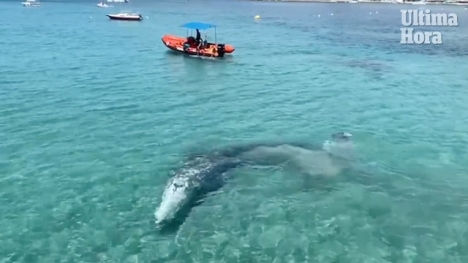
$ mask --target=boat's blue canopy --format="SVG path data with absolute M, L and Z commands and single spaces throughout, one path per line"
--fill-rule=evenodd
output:
M 209 24 L 205 23 L 197 22 L 190 22 L 183 25 L 181 26 L 188 29 L 193 29 L 204 30 L 217 27 L 216 26 L 216 25 Z

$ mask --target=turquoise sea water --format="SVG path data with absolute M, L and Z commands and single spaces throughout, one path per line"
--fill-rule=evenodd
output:
M 403 46 L 399 44 L 400 5 L 271 3 L 230 1 L 142 2 L 136 0 L 129 6 L 100 9 L 92 2 L 54 3 L 45 1 L 40 8 L 23 8 L 19 2 L 0 2 L 0 262 L 299 262 L 436 262 L 468 262 L 468 157 L 466 152 L 468 140 L 468 45 L 468 11 L 458 6 L 430 6 L 432 12 L 456 12 L 460 23 L 458 28 L 438 28 L 445 34 L 442 46 Z M 306 186 L 301 176 L 292 171 L 239 169 L 233 171 L 233 178 L 218 194 L 194 209 L 176 234 L 160 234 L 154 227 L 154 213 L 171 170 L 178 168 L 191 148 L 210 149 L 240 142 L 300 140 L 320 143 L 332 133 L 343 130 L 353 133 L 359 160 L 356 171 L 326 182 L 328 190 Z M 196 20 L 217 23 L 219 40 L 233 44 L 237 49 L 232 56 L 216 61 L 185 57 L 167 52 L 159 38 L 166 33 L 185 35 L 179 24 Z M 109 21 L 105 13 L 126 9 L 141 11 L 147 18 L 142 23 Z M 257 14 L 263 17 L 258 22 L 252 18 Z

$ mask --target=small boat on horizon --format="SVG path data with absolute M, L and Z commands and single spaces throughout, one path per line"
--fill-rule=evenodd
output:
M 101 2 L 96 5 L 101 8 L 106 8 L 110 7 L 110 6 L 102 2 Z
M 216 34 L 216 27 L 215 25 L 197 22 L 190 22 L 181 26 L 187 29 L 193 30 L 197 30 L 197 39 L 192 36 L 184 37 L 177 36 L 173 35 L 164 35 L 161 40 L 165 46 L 171 50 L 181 53 L 194 56 L 203 57 L 221 58 L 228 54 L 232 53 L 235 49 L 232 45 L 217 43 Z M 206 30 L 211 28 L 215 28 L 215 39 L 214 43 L 208 42 L 205 34 L 205 40 L 201 39 L 200 35 L 199 30 Z
M 141 14 L 137 13 L 125 12 L 121 12 L 123 13 L 113 14 L 107 14 L 107 15 L 111 20 L 115 20 L 132 21 L 139 21 L 143 20 L 143 18 Z
M 24 2 L 22 2 L 22 5 L 26 7 L 27 6 L 40 6 L 40 2 L 37 0 L 27 0 Z

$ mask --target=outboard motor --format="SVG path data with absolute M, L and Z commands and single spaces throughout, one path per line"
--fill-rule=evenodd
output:
M 183 45 L 183 51 L 186 52 L 187 52 L 190 47 L 190 44 L 187 42 L 186 41 Z
M 217 47 L 218 57 L 224 57 L 225 53 L 225 44 L 218 44 Z

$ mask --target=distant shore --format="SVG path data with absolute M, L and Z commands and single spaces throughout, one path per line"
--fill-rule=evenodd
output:
M 413 5 L 414 2 L 418 2 L 419 1 L 398 2 L 384 1 L 362 0 L 358 1 L 338 0 L 251 0 L 249 1 L 270 2 L 292 2 L 290 3 L 299 2 L 321 3 L 365 3 L 386 4 L 392 4 L 409 5 Z M 426 5 L 449 5 L 464 6 L 468 6 L 468 3 L 459 3 L 437 2 L 426 2 Z M 422 6 L 419 3 L 418 6 Z

